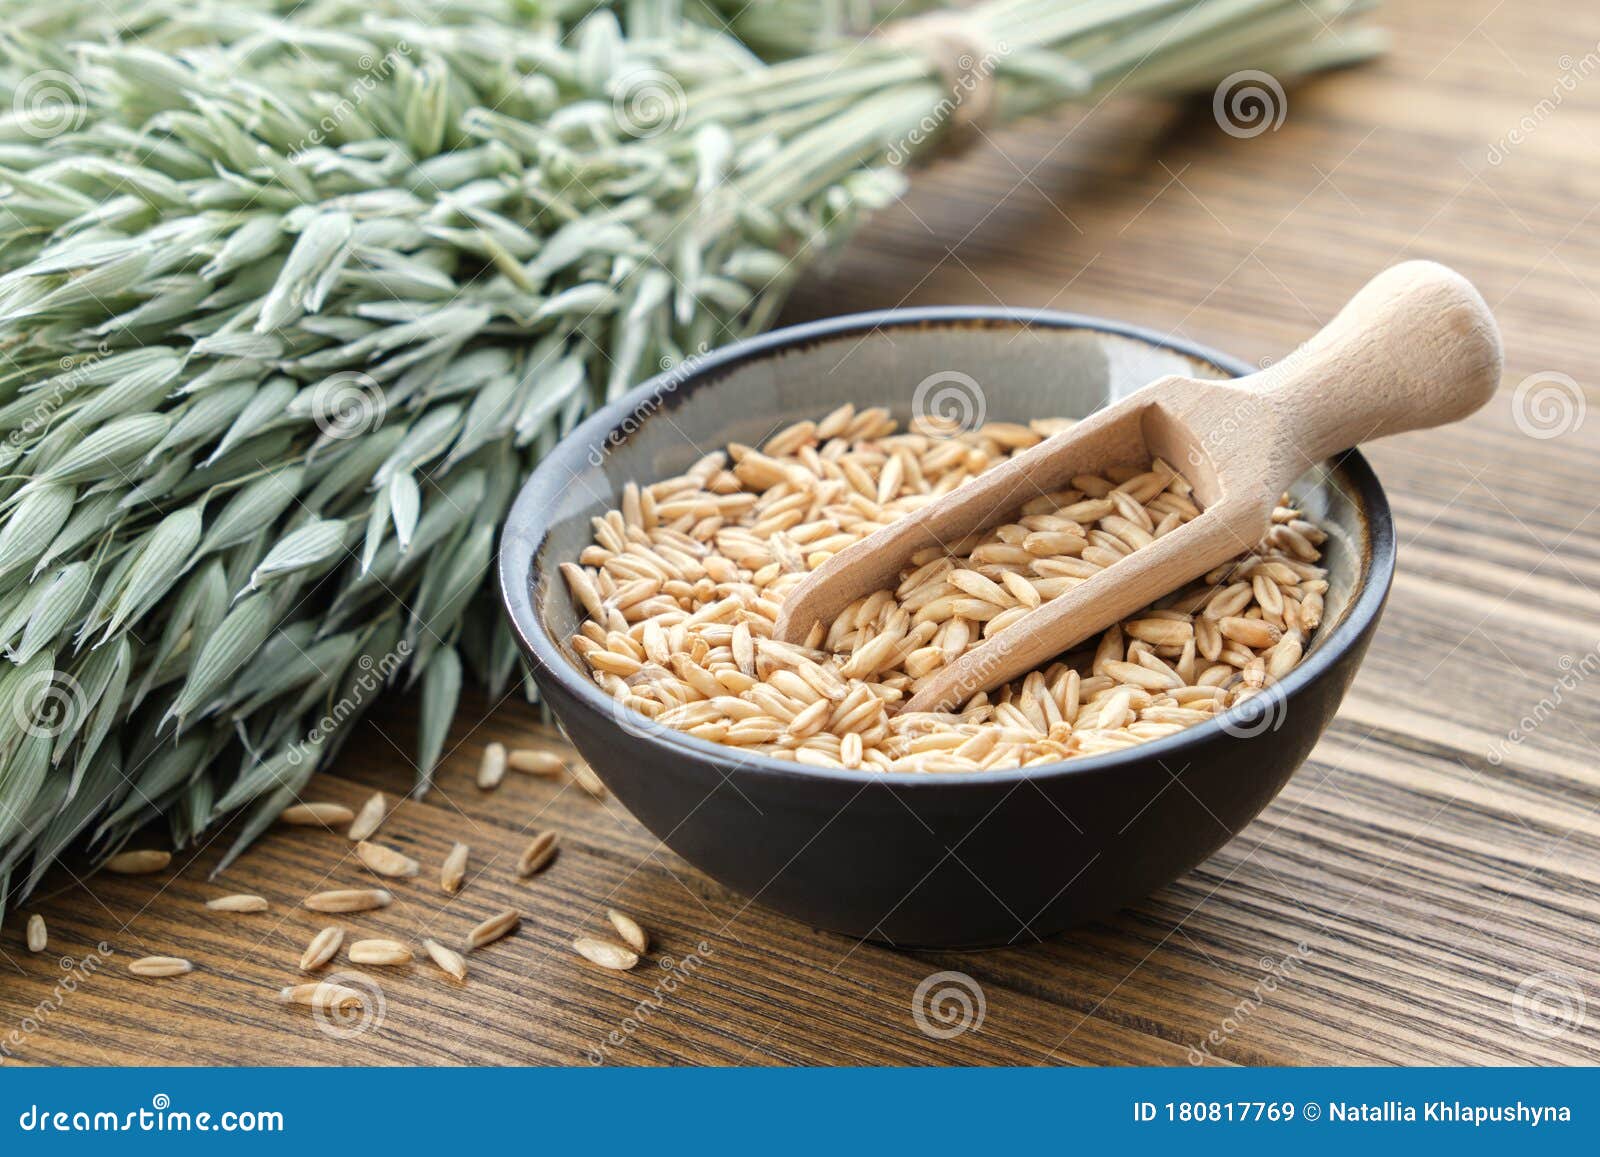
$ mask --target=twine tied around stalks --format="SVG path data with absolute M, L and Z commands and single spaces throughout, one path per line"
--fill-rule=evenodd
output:
M 933 67 L 949 94 L 947 137 L 957 143 L 990 125 L 998 102 L 992 46 L 988 35 L 978 22 L 959 12 L 935 11 L 897 21 L 884 27 L 878 34 L 878 39 L 924 57 Z

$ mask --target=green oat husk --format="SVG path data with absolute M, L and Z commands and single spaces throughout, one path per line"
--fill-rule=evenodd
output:
M 116 14 L 94 0 L 0 1 L 0 296 L 0 875 L 22 896 L 75 838 L 102 856 L 159 816 L 183 846 L 231 811 L 250 808 L 224 865 L 303 787 L 385 686 L 421 682 L 419 792 L 426 789 L 468 669 L 501 694 L 518 668 L 489 580 L 496 530 L 518 485 L 547 449 L 596 404 L 689 355 L 768 325 L 795 276 L 901 188 L 885 157 L 912 159 L 937 146 L 953 97 L 928 51 L 883 37 L 822 48 L 896 5 L 816 2 L 438 0 L 421 21 L 403 0 L 244 0 L 230 4 L 151 0 Z M 966 12 L 973 43 L 988 47 L 1000 120 L 1113 91 L 1181 91 L 1248 67 L 1281 77 L 1368 54 L 1374 44 L 1341 0 L 992 0 Z

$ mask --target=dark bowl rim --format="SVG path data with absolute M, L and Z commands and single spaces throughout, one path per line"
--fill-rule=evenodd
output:
M 638 414 L 640 405 L 661 389 L 688 392 L 694 382 L 783 351 L 854 333 L 870 334 L 880 329 L 983 325 L 1085 330 L 1131 339 L 1208 364 L 1222 373 L 1240 377 L 1255 370 L 1249 363 L 1199 344 L 1129 323 L 1063 311 L 981 306 L 933 306 L 864 312 L 821 319 L 769 331 L 688 358 L 603 406 L 557 442 L 524 483 L 503 525 L 498 558 L 502 600 L 523 651 L 583 707 L 614 716 L 620 704 L 582 675 L 565 655 L 533 606 L 531 577 L 536 543 L 543 538 L 555 494 L 588 461 L 575 462 L 591 444 L 618 444 L 613 435 Z M 1253 717 L 1260 709 L 1244 704 L 1173 735 L 1121 750 L 1036 766 L 943 774 L 812 768 L 718 744 L 655 725 L 641 714 L 637 738 L 721 768 L 793 780 L 925 789 L 943 786 L 1021 783 L 1037 779 L 1114 773 L 1142 761 L 1180 758 L 1185 749 L 1218 737 L 1238 737 L 1225 728 Z M 1390 508 L 1377 476 L 1357 449 L 1330 459 L 1356 495 L 1358 512 L 1366 528 L 1365 577 L 1330 634 L 1276 686 L 1286 716 L 1296 694 L 1336 669 L 1342 656 L 1362 638 L 1380 615 L 1394 576 L 1396 545 Z

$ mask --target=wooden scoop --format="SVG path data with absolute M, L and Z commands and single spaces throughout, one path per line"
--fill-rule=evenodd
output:
M 1433 262 L 1412 261 L 1393 267 L 1370 281 L 1321 332 L 1286 358 L 1263 371 L 1229 382 L 1170 376 L 1157 380 L 831 557 L 786 598 L 774 635 L 785 642 L 801 643 L 816 622 L 829 622 L 857 599 L 894 584 L 917 551 L 954 542 L 1005 522 L 1024 502 L 1067 486 L 1071 477 L 1163 459 L 1186 477 L 1202 514 L 1042 605 L 918 683 L 905 711 L 955 710 L 967 700 L 1036 668 L 1124 618 L 1255 546 L 1269 529 L 1272 513 L 1286 487 L 1325 458 L 1366 440 L 1456 421 L 1484 406 L 1498 386 L 1502 360 L 1499 331 L 1481 295 L 1457 273 Z

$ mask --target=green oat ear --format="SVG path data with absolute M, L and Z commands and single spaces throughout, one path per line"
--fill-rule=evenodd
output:
M 450 724 L 455 714 L 463 682 L 462 664 L 456 649 L 446 647 L 435 652 L 422 675 L 417 769 L 419 794 L 432 782 L 433 773 L 444 747 Z
M 36 561 L 67 522 L 74 509 L 76 488 L 68 484 L 43 484 L 18 502 L 0 529 L 0 576 L 8 576 Z
M 272 819 L 284 795 L 327 760 L 369 702 L 363 660 L 390 686 L 420 672 L 425 704 L 419 789 L 439 755 L 466 667 L 501 686 L 518 664 L 489 595 L 495 532 L 522 477 L 598 402 L 699 351 L 769 325 L 796 275 L 902 187 L 896 166 L 936 147 L 953 98 L 942 62 L 912 41 L 854 40 L 882 18 L 932 6 L 879 0 L 845 7 L 867 21 L 850 29 L 832 0 L 554 2 L 531 17 L 523 0 L 437 0 L 420 22 L 405 0 L 326 0 L 310 10 L 278 2 L 226 18 L 177 0 L 111 13 L 96 0 L 0 0 L 0 106 L 12 109 L 0 166 L 0 637 L 0 689 L 23 672 L 55 678 L 76 704 L 63 730 L 0 750 L 0 814 L 27 818 L 0 833 L 0 864 L 25 894 L 71 839 L 95 831 L 101 853 L 163 813 L 177 842 L 193 839 L 213 814 L 253 805 L 231 857 Z M 1349 23 L 1364 4 L 1234 0 L 1082 4 L 1063 20 L 1059 0 L 996 0 L 964 9 L 974 40 L 986 46 L 999 119 L 1102 93 L 1207 86 L 1240 67 L 1291 75 L 1369 54 L 1373 41 Z M 328 663 L 313 679 L 287 657 L 295 647 Z M 59 89 L 30 103 L 43 77 Z
M 274 578 L 299 571 L 329 566 L 342 557 L 350 532 L 349 524 L 339 519 L 318 519 L 287 534 L 266 555 L 250 575 L 249 590 L 256 590 Z
M 55 642 L 76 614 L 89 594 L 95 567 L 91 561 L 79 561 L 61 569 L 49 582 L 38 602 L 32 609 L 20 640 L 8 655 L 14 663 L 24 663 Z

